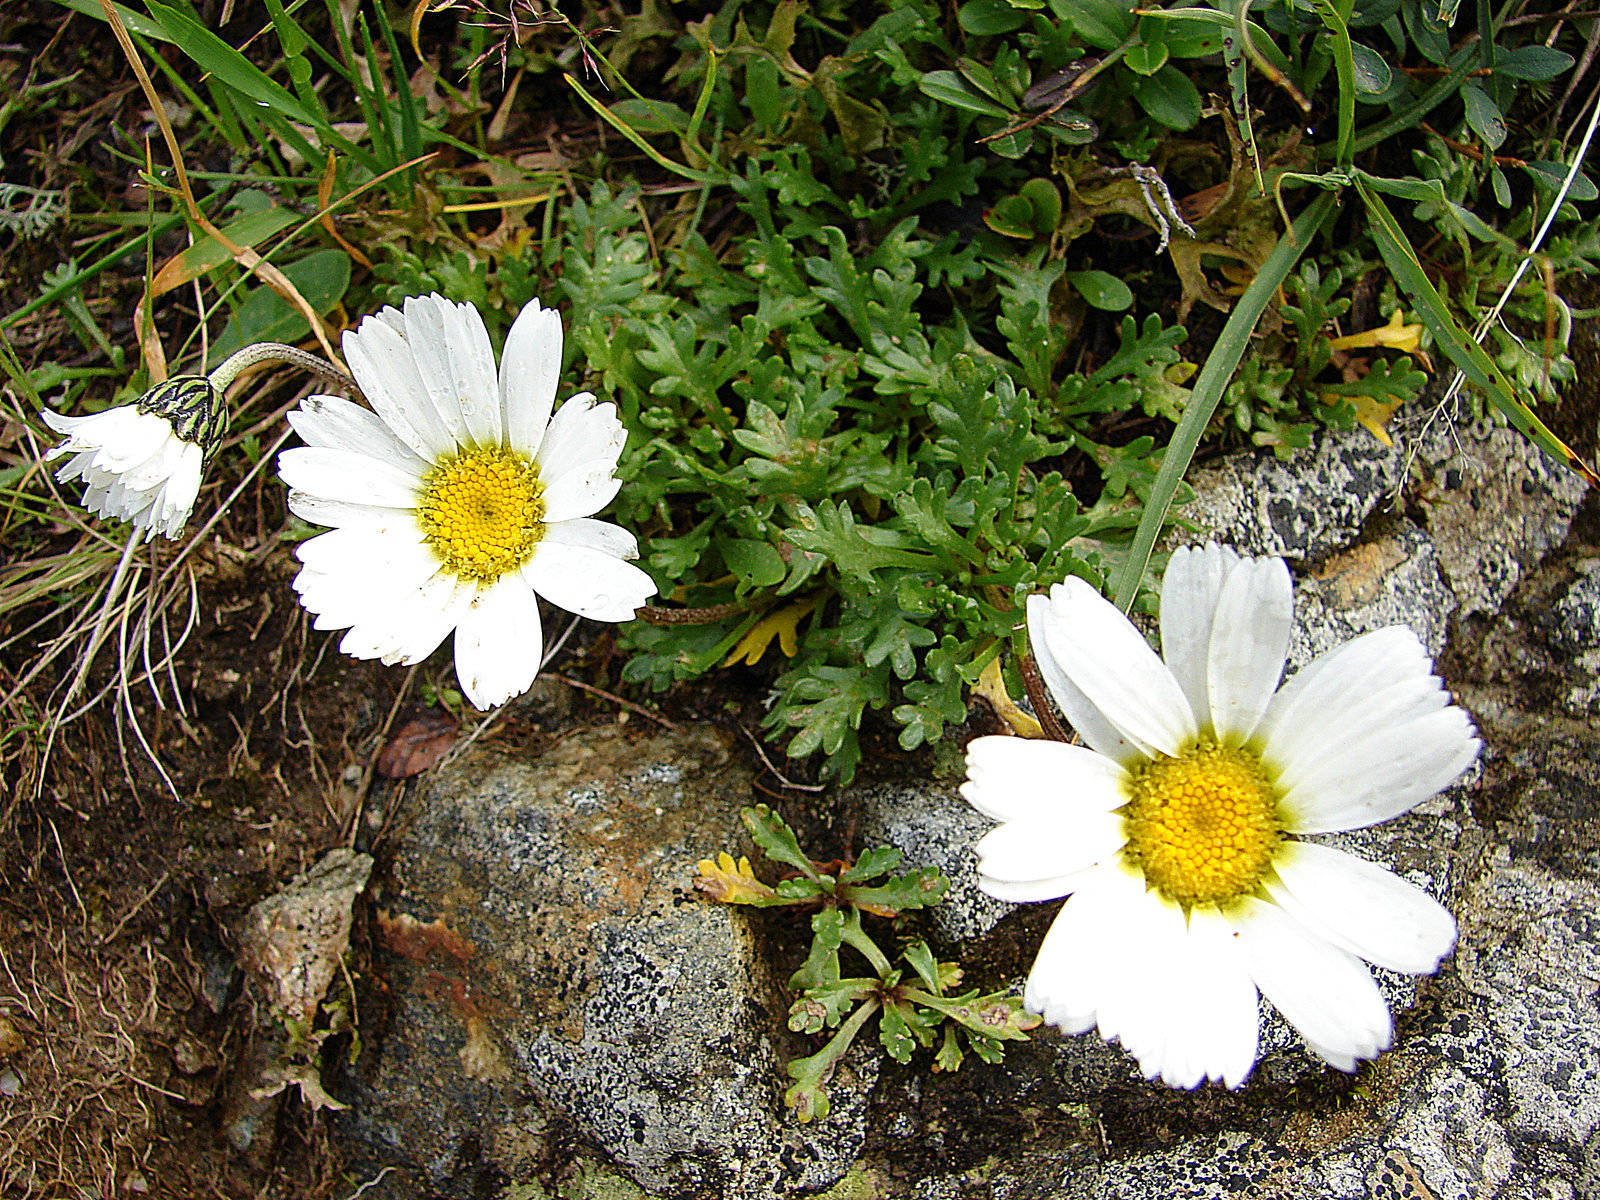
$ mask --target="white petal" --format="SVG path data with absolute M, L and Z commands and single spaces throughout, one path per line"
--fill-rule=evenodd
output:
M 617 558 L 634 559 L 638 557 L 637 541 L 632 533 L 614 524 L 589 518 L 578 518 L 548 524 L 544 526 L 543 540 L 569 546 L 586 547 Z
M 415 508 L 419 488 L 419 480 L 402 469 L 353 451 L 307 447 L 300 447 L 281 452 L 278 462 L 279 475 L 291 488 L 328 499 L 393 508 Z
M 334 527 L 360 526 L 374 528 L 383 532 L 397 532 L 403 529 L 413 530 L 418 541 L 424 536 L 417 522 L 415 510 L 367 505 L 334 500 L 297 491 L 290 491 L 287 502 L 290 511 L 310 524 Z
M 1343 746 L 1305 773 L 1279 802 L 1289 832 L 1310 833 L 1361 828 L 1394 818 L 1452 783 L 1476 758 L 1481 745 L 1465 712 L 1453 706 L 1373 733 L 1356 743 Z
M 1033 882 L 1079 873 L 1116 855 L 1127 840 L 1121 815 L 1063 807 L 1054 814 L 1001 824 L 981 838 L 973 848 L 979 857 L 978 870 L 986 878 L 1001 883 Z
M 981 891 L 995 898 L 1015 904 L 1032 903 L 1060 898 L 1076 891 L 1088 877 L 1089 870 L 1038 880 L 1015 883 L 998 881 L 979 875 L 978 886 Z
M 1169 970 L 1176 983 L 1171 1016 L 1174 1026 L 1160 1075 L 1168 1085 L 1190 1088 L 1208 1079 L 1222 1080 L 1230 1089 L 1241 1085 L 1253 1067 L 1258 1049 L 1257 993 L 1235 933 L 1214 907 L 1192 909 L 1189 915 L 1187 933 Z
M 621 486 L 614 476 L 615 466 L 627 437 L 611 403 L 593 405 L 593 397 L 585 392 L 567 399 L 551 421 L 535 460 L 544 484 L 545 520 L 555 522 L 590 516 L 609 503 Z
M 1041 945 L 1025 987 L 1024 1005 L 1067 1033 L 1081 1033 L 1095 1026 L 1101 1002 L 1114 997 L 1115 979 L 1134 950 L 1129 938 L 1135 919 L 1129 915 L 1145 890 L 1142 879 L 1117 864 L 1109 863 L 1089 873 L 1061 909 Z
M 480 711 L 495 707 L 526 691 L 534 681 L 542 656 L 542 631 L 537 599 L 519 574 L 512 573 L 502 577 L 493 586 L 480 590 L 456 629 L 455 654 L 457 673 L 464 693 Z
M 298 546 L 296 553 L 301 562 L 319 572 L 349 574 L 359 577 L 374 569 L 410 570 L 419 574 L 416 586 L 440 567 L 437 557 L 411 530 L 401 525 L 392 530 L 362 526 L 338 528 L 309 539 Z
M 313 395 L 302 398 L 299 409 L 287 413 L 287 420 L 308 446 L 358 451 L 412 473 L 420 479 L 430 464 L 399 438 L 377 414 L 348 400 L 334 396 Z
M 1177 1010 L 1186 1000 L 1173 986 L 1172 965 L 1183 956 L 1187 927 L 1182 909 L 1151 890 L 1137 891 L 1127 902 L 1119 960 L 1113 973 L 1104 979 L 1097 1009 L 1097 1023 L 1103 1037 L 1119 1039 L 1125 1049 L 1137 1057 L 1147 1078 L 1158 1075 L 1169 1058 L 1184 1054 Z
M 1224 916 L 1238 934 L 1252 977 L 1261 991 L 1302 1035 L 1315 1054 L 1342 1070 L 1353 1070 L 1357 1061 L 1374 1058 L 1391 1044 L 1392 1028 L 1389 1011 L 1367 967 L 1354 956 L 1314 935 L 1277 905 L 1246 896 Z
M 456 305 L 437 294 L 406 299 L 405 308 L 409 344 L 421 378 L 438 412 L 460 441 L 486 447 L 501 444 L 500 398 L 492 351 L 481 317 L 472 305 Z
M 445 428 L 453 445 L 462 446 L 471 442 L 461 408 L 461 394 L 457 388 L 448 357 L 447 340 L 450 335 L 451 303 L 435 293 L 426 296 L 406 298 L 403 305 L 404 340 L 417 381 L 439 424 Z
M 508 333 L 504 346 L 499 375 L 507 445 L 532 459 L 539 449 L 549 422 L 557 387 L 562 354 L 563 332 L 559 315 L 554 309 L 541 309 L 536 299 L 524 307 Z
M 640 568 L 603 552 L 588 548 L 541 541 L 522 571 L 523 577 L 538 595 L 567 610 L 592 619 L 610 621 L 628 621 L 656 590 L 654 580 Z
M 1210 723 L 1223 744 L 1238 746 L 1248 741 L 1272 698 L 1282 673 L 1292 627 L 1293 593 L 1288 568 L 1281 558 L 1243 560 L 1229 572 L 1218 599 L 1207 664 Z
M 1048 614 L 1049 600 L 1043 596 L 1031 596 L 1028 601 L 1030 645 L 1035 662 L 1048 691 L 1075 733 L 1093 750 L 1119 764 L 1126 766 L 1155 757 L 1154 748 L 1120 731 L 1109 722 L 1082 691 L 1076 687 L 1056 659 L 1043 636 L 1034 634 L 1036 613 Z M 1049 619 L 1047 615 L 1041 615 L 1039 629 Z
M 1198 731 L 1193 711 L 1171 672 L 1127 619 L 1084 580 L 1074 577 L 1053 588 L 1048 603 L 1031 597 L 1028 612 L 1031 639 L 1047 644 L 1050 654 L 1071 681 L 1119 732 L 1164 754 L 1177 756 L 1197 740 Z
M 342 345 L 348 363 L 370 404 L 397 437 L 420 456 L 432 462 L 455 451 L 459 442 L 437 411 L 419 375 L 405 334 L 404 319 L 393 307 L 363 321 L 357 330 L 345 332 Z
M 1255 732 L 1265 757 L 1281 771 L 1303 760 L 1320 758 L 1320 744 L 1337 735 L 1344 720 L 1360 714 L 1368 699 L 1396 683 L 1431 676 L 1431 665 L 1422 643 L 1408 627 L 1395 625 L 1359 636 L 1323 654 L 1289 679 L 1274 697 Z
M 1212 709 L 1207 685 L 1207 663 L 1217 602 L 1226 576 L 1240 560 L 1234 550 L 1213 543 L 1199 549 L 1185 547 L 1174 550 L 1161 584 L 1160 629 L 1163 658 L 1190 702 L 1193 712 L 1202 717 Z
M 1001 821 L 1051 818 L 1063 812 L 1107 814 L 1127 803 L 1127 773 L 1116 763 L 1095 751 L 1054 741 L 1002 736 L 978 737 L 968 744 L 966 760 L 968 779 L 960 788 L 962 796 L 985 816 Z
M 1285 843 L 1273 860 L 1279 878 L 1266 881 L 1269 892 L 1286 911 L 1339 946 L 1379 966 L 1409 974 L 1432 974 L 1456 943 L 1456 921 L 1446 909 L 1425 892 L 1386 869 L 1331 848 L 1309 843 Z
M 404 593 L 389 592 L 359 620 L 352 624 L 340 647 L 341 651 L 359 658 L 380 658 L 390 664 L 410 665 L 427 657 L 456 626 L 476 593 L 476 585 L 456 578 L 441 571 L 430 578 L 420 588 Z

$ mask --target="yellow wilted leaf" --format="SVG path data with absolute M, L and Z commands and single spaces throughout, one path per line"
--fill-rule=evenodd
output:
M 752 666 L 758 663 L 776 636 L 784 655 L 793 658 L 797 652 L 797 626 L 799 621 L 816 607 L 821 598 L 820 594 L 766 615 L 741 638 L 722 665 L 728 667 L 741 660 Z
M 736 862 L 729 853 L 723 852 L 714 860 L 701 860 L 698 864 L 699 877 L 694 881 L 694 886 L 714 901 L 733 904 L 758 904 L 777 897 L 777 893 L 754 876 L 748 858 L 743 856 Z
M 1020 708 L 1011 698 L 1005 687 L 998 655 L 982 672 L 974 692 L 989 702 L 999 716 L 1020 736 L 1030 738 L 1043 738 L 1045 735 L 1039 722 L 1035 717 Z
M 1404 311 L 1397 308 L 1385 326 L 1331 340 L 1328 347 L 1333 350 L 1345 350 L 1380 347 L 1415 353 L 1420 350 L 1420 337 L 1423 327 L 1420 323 L 1410 325 L 1404 324 Z
M 1368 429 L 1385 447 L 1393 447 L 1393 442 L 1386 430 L 1387 425 L 1402 401 L 1382 402 L 1368 396 L 1359 396 L 1347 397 L 1354 408 L 1356 421 Z

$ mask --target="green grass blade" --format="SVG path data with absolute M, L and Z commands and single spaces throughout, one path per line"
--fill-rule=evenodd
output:
M 1348 168 L 1354 157 L 1355 89 L 1353 50 L 1347 24 L 1348 11 L 1341 12 L 1339 5 L 1329 0 L 1317 0 L 1315 8 L 1332 38 L 1334 60 L 1339 92 L 1337 118 L 1336 164 L 1341 168 Z
M 202 69 L 238 92 L 290 120 L 322 130 L 331 124 L 324 113 L 308 111 L 293 94 L 268 77 L 236 49 L 180 11 L 152 0 L 146 0 L 151 14 L 178 47 Z
M 1429 280 L 1411 244 L 1375 188 L 1359 173 L 1355 184 L 1369 215 L 1369 228 L 1387 267 L 1440 348 L 1473 386 L 1478 387 L 1517 429 L 1553 458 L 1593 484 L 1600 484 L 1600 476 L 1538 419 L 1484 349 L 1455 319 L 1445 301 Z
M 726 172 L 719 170 L 713 172 L 697 171 L 668 159 L 652 146 L 640 135 L 595 98 L 570 73 L 563 76 L 573 89 L 598 115 L 662 168 L 698 183 L 723 183 Z
M 1313 201 L 1280 240 L 1238 302 L 1205 363 L 1170 442 L 1150 492 L 1128 557 L 1114 587 L 1114 601 L 1125 612 L 1130 609 L 1176 490 L 1243 354 L 1260 316 L 1335 205 L 1337 196 L 1330 192 Z

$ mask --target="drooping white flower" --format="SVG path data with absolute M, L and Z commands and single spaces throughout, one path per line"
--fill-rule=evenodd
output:
M 1020 903 L 1069 896 L 1042 944 L 1026 985 L 1026 1006 L 1069 1033 L 1098 1029 L 1134 1054 L 1146 1076 L 1189 1089 L 1209 1078 L 1240 1086 L 1258 1055 L 1257 988 L 1274 1004 L 1319 1058 L 1347 1072 L 1390 1046 L 1391 1016 L 1364 960 L 1406 974 L 1431 974 L 1456 942 L 1454 918 L 1425 892 L 1374 864 L 1295 836 L 1361 828 L 1399 816 L 1451 783 L 1473 762 L 1481 745 L 1465 712 L 1452 705 L 1415 633 L 1400 625 L 1363 635 L 1319 657 L 1278 689 L 1292 624 L 1292 587 L 1282 559 L 1247 559 L 1216 545 L 1175 552 L 1165 578 L 1160 615 L 1164 662 L 1117 609 L 1075 577 L 1028 602 L 1033 655 L 1053 696 L 1086 745 L 985 736 L 970 743 L 963 794 L 979 811 L 1003 823 L 977 843 L 981 887 L 996 897 Z
M 543 640 L 536 595 L 583 616 L 606 621 L 627 621 L 656 589 L 648 574 L 624 560 L 638 556 L 635 537 L 616 525 L 591 519 L 620 489 L 614 471 L 626 437 L 612 405 L 580 392 L 553 414 L 563 332 L 557 312 L 527 304 L 509 331 L 497 376 L 489 338 L 477 309 L 429 294 L 368 318 L 343 338 L 344 354 L 375 412 L 333 396 L 310 396 L 289 419 L 307 445 L 283 452 L 278 469 L 291 490 L 289 507 L 306 521 L 335 528 L 302 544 L 296 588 L 319 629 L 349 628 L 340 649 L 356 657 L 410 664 L 425 658 L 454 630 L 456 668 L 464 692 L 479 709 L 493 707 L 528 689 L 541 661 Z
M 63 483 L 81 479 L 87 484 L 82 502 L 100 517 L 127 520 L 149 540 L 158 532 L 173 540 L 181 534 L 198 496 L 204 460 L 216 447 L 226 426 L 226 409 L 220 393 L 204 376 L 176 376 L 150 390 L 134 404 L 75 419 L 45 410 L 43 420 L 67 439 L 46 454 L 47 461 L 71 454 L 72 458 L 56 472 Z

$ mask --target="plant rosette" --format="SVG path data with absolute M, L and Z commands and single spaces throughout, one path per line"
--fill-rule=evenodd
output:
M 406 299 L 403 310 L 387 307 L 344 336 L 342 349 L 374 412 L 332 395 L 308 396 L 288 418 L 306 445 L 280 454 L 279 474 L 290 487 L 289 508 L 307 522 L 334 527 L 298 547 L 302 566 L 294 585 L 318 629 L 349 629 L 339 648 L 354 657 L 411 665 L 428 656 L 453 630 L 456 670 L 465 695 L 481 710 L 499 705 L 529 688 L 541 664 L 543 640 L 537 597 L 592 620 L 627 621 L 655 590 L 654 582 L 629 560 L 639 553 L 632 533 L 593 518 L 620 489 L 614 471 L 626 437 L 612 403 L 596 404 L 591 393 L 572 395 L 552 416 L 562 351 L 560 316 L 534 301 L 525 306 L 508 332 L 498 374 L 486 328 L 476 308 L 431 295 Z
M 1450 784 L 1475 760 L 1481 746 L 1466 713 L 1450 701 L 1415 633 L 1400 625 L 1371 632 L 1322 655 L 1279 688 L 1292 624 L 1292 584 L 1282 559 L 1248 559 L 1216 545 L 1173 553 L 1159 611 L 1164 662 L 1125 617 L 1081 579 L 1073 578 L 1028 603 L 1029 635 L 1041 675 L 1086 746 L 991 735 L 970 743 L 964 797 L 1000 825 L 977 842 L 981 888 L 1014 903 L 1069 897 L 1043 941 L 1025 988 L 1025 1005 L 1068 1033 L 1097 1029 L 1135 1055 L 1145 1076 L 1188 1089 L 1212 1078 L 1237 1088 L 1250 1073 L 1258 1052 L 1257 989 L 1273 1003 L 1320 1059 L 1347 1072 L 1391 1045 L 1391 1015 L 1365 962 L 1412 975 L 1432 973 L 1456 943 L 1456 921 L 1435 899 L 1385 869 L 1298 836 L 1363 828 L 1397 817 Z

